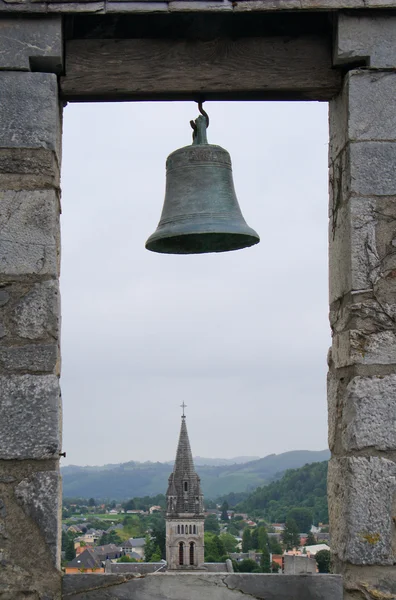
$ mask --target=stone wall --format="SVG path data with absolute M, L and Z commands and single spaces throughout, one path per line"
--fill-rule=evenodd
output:
M 330 105 L 330 318 L 334 341 L 329 356 L 328 402 L 329 414 L 329 444 L 333 456 L 330 462 L 328 484 L 331 536 L 335 570 L 345 576 L 346 598 L 353 600 L 371 598 L 383 599 L 396 597 L 396 532 L 395 528 L 396 508 L 396 302 L 396 110 L 396 16 L 339 16 L 335 63 L 359 62 L 367 66 L 346 72 L 342 93 Z
M 31 60 L 40 68 L 59 70 L 62 54 L 60 18 L 1 22 L 0 30 L 0 164 L 0 505 L 0 600 L 23 599 L 30 600 L 60 598 L 60 537 L 61 485 L 58 466 L 61 449 L 61 402 L 59 384 L 60 359 L 59 344 L 59 291 L 58 284 L 60 249 L 59 245 L 61 114 L 58 98 L 57 74 L 49 72 L 30 72 Z
M 24 14 L 34 13 L 57 14 L 80 14 L 84 13 L 105 14 L 196 12 L 214 12 L 223 13 L 228 12 L 237 14 L 241 12 L 251 12 L 298 11 L 296 12 L 349 10 L 364 9 L 379 9 L 396 8 L 396 0 L 242 0 L 236 2 L 232 0 L 80 0 L 0 0 L 0 12 Z
M 161 599 L 184 600 L 244 600 L 248 598 L 260 600 L 342 600 L 342 579 L 335 575 L 318 575 L 296 576 L 256 574 L 225 574 L 169 573 L 151 575 L 139 578 L 113 575 L 98 576 L 94 575 L 65 576 L 63 584 L 63 600 L 157 600 Z

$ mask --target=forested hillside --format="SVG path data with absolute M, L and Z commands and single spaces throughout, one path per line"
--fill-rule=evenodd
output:
M 259 487 L 237 506 L 241 511 L 262 516 L 270 522 L 285 522 L 289 511 L 296 508 L 307 508 L 311 509 L 314 523 L 322 522 L 328 523 L 327 488 L 327 461 L 304 465 L 300 468 L 287 470 L 281 479 L 275 481 L 264 487 Z
M 124 500 L 130 498 L 165 493 L 172 465 L 165 463 L 140 463 L 132 461 L 126 463 L 92 467 L 67 466 L 62 468 L 63 484 L 63 493 L 65 497 L 81 497 L 86 498 Z M 271 481 L 287 469 L 299 467 L 307 463 L 329 459 L 329 451 L 308 451 L 302 450 L 288 452 L 277 455 L 273 454 L 263 458 L 241 464 L 214 466 L 202 465 L 197 467 L 197 471 L 201 478 L 203 492 L 206 499 L 215 498 L 226 494 L 250 491 Z

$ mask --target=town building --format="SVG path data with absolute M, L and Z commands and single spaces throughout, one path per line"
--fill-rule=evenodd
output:
M 166 557 L 168 569 L 189 570 L 204 568 L 204 522 L 203 495 L 201 490 L 200 479 L 195 470 L 190 445 L 187 429 L 183 403 L 183 413 L 174 469 L 169 478 L 167 494 L 166 531 Z

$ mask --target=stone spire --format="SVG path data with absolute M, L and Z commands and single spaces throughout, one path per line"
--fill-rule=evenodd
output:
M 169 478 L 169 483 L 167 492 L 168 508 L 168 514 L 174 515 L 179 513 L 186 514 L 202 515 L 203 509 L 203 498 L 200 483 L 200 479 L 195 471 L 187 429 L 183 405 L 183 413 L 174 469 Z

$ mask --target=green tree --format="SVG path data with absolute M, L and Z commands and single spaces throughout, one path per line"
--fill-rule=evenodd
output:
M 330 571 L 330 558 L 331 560 L 330 551 L 325 549 L 316 553 L 315 558 L 318 567 L 319 573 L 329 573 Z
M 261 572 L 266 573 L 270 573 L 271 571 L 271 561 L 270 554 L 267 547 L 266 547 L 262 549 L 261 561 L 260 559 Z
M 307 546 L 313 545 L 317 544 L 317 541 L 315 537 L 312 532 L 309 532 L 307 536 L 307 538 L 305 544 Z
M 94 498 L 92 497 L 91 497 L 88 502 L 88 506 L 90 507 L 94 507 L 96 506 L 96 502 Z
M 121 557 L 116 561 L 119 563 L 136 563 L 137 561 L 137 560 L 127 555 L 125 555 Z
M 259 550 L 263 550 L 265 548 L 269 549 L 268 548 L 269 544 L 269 540 L 267 531 L 265 527 L 261 525 L 258 529 L 258 548 Z
M 145 556 L 145 562 L 151 562 L 154 554 L 156 550 L 156 546 L 154 541 L 151 537 L 150 535 L 146 535 L 145 540 L 144 554 Z
M 166 528 L 165 519 L 157 514 L 151 517 L 151 535 L 154 540 L 155 545 L 159 548 L 160 552 L 160 558 L 157 560 L 161 560 L 161 558 L 165 558 L 166 534 Z
M 219 537 L 222 542 L 227 553 L 232 553 L 236 552 L 236 548 L 237 542 L 236 538 L 227 531 L 227 533 L 222 533 Z
M 281 545 L 276 537 L 270 536 L 269 539 L 269 544 L 270 552 L 273 554 L 282 554 L 282 549 Z
M 205 532 L 204 536 L 205 548 L 205 562 L 221 562 L 222 557 L 226 555 L 226 551 L 223 543 L 220 537 L 210 532 Z
M 258 566 L 256 562 L 252 559 L 244 559 L 238 563 L 238 571 L 244 573 L 254 572 L 257 568 Z
M 71 536 L 67 542 L 65 550 L 65 559 L 69 562 L 73 560 L 76 556 L 76 552 L 74 546 L 74 540 Z
M 282 534 L 282 539 L 287 551 L 290 550 L 300 545 L 300 539 L 299 530 L 296 522 L 292 519 L 288 519 L 285 524 L 285 528 Z
M 157 544 L 154 549 L 154 551 L 151 557 L 150 563 L 151 562 L 158 562 L 160 561 L 162 557 L 161 554 L 161 550 L 158 544 Z
M 249 551 L 252 547 L 251 533 L 249 528 L 246 528 L 243 533 L 242 540 L 242 552 L 245 553 Z
M 303 507 L 295 507 L 290 510 L 287 515 L 287 519 L 293 519 L 297 524 L 299 532 L 309 532 L 311 528 L 313 520 L 313 514 L 311 509 Z
M 255 527 L 255 528 L 251 530 L 251 549 L 256 549 L 256 551 L 259 547 L 258 534 L 258 527 Z
M 204 526 L 204 530 L 210 532 L 217 534 L 220 532 L 220 529 L 218 520 L 216 515 L 214 514 L 209 514 L 205 519 Z
M 221 507 L 221 520 L 224 522 L 228 522 L 229 520 L 228 512 L 229 506 L 227 502 L 228 501 L 224 501 Z
M 131 510 L 135 510 L 136 508 L 135 503 L 133 499 L 131 499 L 122 505 L 125 511 Z

